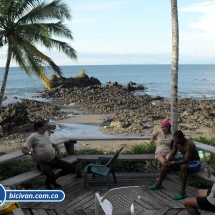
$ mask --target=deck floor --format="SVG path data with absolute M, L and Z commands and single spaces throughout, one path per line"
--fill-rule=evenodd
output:
M 64 201 L 58 203 L 54 202 L 45 202 L 37 203 L 33 202 L 25 203 L 21 203 L 21 207 L 26 215 L 95 215 L 95 193 L 98 192 L 101 194 L 105 194 L 108 190 L 105 179 L 101 177 L 96 177 L 94 180 L 89 174 L 87 188 L 84 188 L 83 178 L 77 178 L 73 175 L 68 175 L 57 180 L 63 187 L 62 189 L 65 193 L 65 197 Z M 148 186 L 152 185 L 154 181 L 156 173 L 116 173 L 116 176 L 118 183 L 114 183 L 111 179 L 112 184 L 112 188 L 127 186 L 141 186 L 144 194 L 143 198 L 136 200 L 134 204 L 136 214 L 141 215 L 141 214 L 148 215 L 186 215 L 189 213 L 184 209 L 183 200 L 176 201 L 171 198 L 172 195 L 180 191 L 180 187 L 181 183 L 179 178 L 176 175 L 168 174 L 163 183 L 164 188 L 159 190 L 154 191 L 148 190 Z M 186 191 L 188 196 L 195 196 L 197 192 L 196 188 L 187 186 Z M 99 214 L 103 215 L 104 214 L 101 209 Z

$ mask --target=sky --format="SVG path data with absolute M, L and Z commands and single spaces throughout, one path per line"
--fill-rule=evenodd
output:
M 62 0 L 66 2 L 71 10 L 72 17 L 72 21 L 65 21 L 65 24 L 72 30 L 73 40 L 70 44 L 77 52 L 77 61 L 70 59 L 62 52 L 53 49 L 51 53 L 40 46 L 40 49 L 52 58 L 54 62 L 60 65 L 104 65 L 127 64 L 171 64 L 172 56 L 172 35 L 171 12 L 171 0 L 76 0 Z M 214 64 L 215 60 L 215 0 L 178 0 L 179 38 L 179 64 Z M 0 66 L 4 67 L 6 60 L 6 46 L 0 52 Z M 15 62 L 12 62 L 12 66 L 16 66 Z

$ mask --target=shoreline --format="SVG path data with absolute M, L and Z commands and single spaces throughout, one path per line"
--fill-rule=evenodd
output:
M 71 81 L 57 80 L 56 85 L 50 91 L 46 90 L 41 93 L 42 97 L 48 99 L 52 99 L 52 102 L 48 103 L 37 101 L 24 99 L 21 103 L 17 103 L 1 109 L 0 132 L 1 137 L 0 152 L 6 152 L 15 150 L 20 148 L 32 131 L 33 127 L 32 123 L 35 119 L 40 118 L 49 119 L 51 127 L 57 123 L 72 124 L 96 125 L 104 134 L 121 134 L 125 136 L 132 134 L 150 136 L 154 130 L 159 129 L 161 120 L 170 117 L 170 101 L 159 96 L 153 97 L 146 94 L 136 94 L 132 91 L 116 83 L 108 83 L 104 86 L 98 85 L 76 86 L 70 87 Z M 178 117 L 179 130 L 183 131 L 187 137 L 206 136 L 208 139 L 214 136 L 213 130 L 215 113 L 214 108 L 215 104 L 215 100 L 205 100 L 183 99 L 179 98 Z M 108 147 L 113 148 L 113 145 L 102 146 L 108 151 Z M 85 76 L 85 82 L 89 80 Z M 82 84 L 79 79 L 77 82 Z M 92 144 L 86 144 L 87 147 Z
M 149 141 L 143 140 L 145 141 L 140 140 L 128 141 L 125 140 L 115 141 L 108 140 L 110 141 L 103 141 L 99 142 L 95 141 L 84 141 L 78 142 L 76 146 L 75 144 L 75 148 L 76 150 L 83 149 L 94 149 L 103 150 L 104 152 L 115 151 L 124 146 L 124 150 L 130 150 L 133 145 L 139 144 L 145 142 L 149 143 Z M 64 119 L 53 121 L 55 122 L 50 122 L 49 125 L 54 125 L 65 124 L 72 125 L 76 128 L 76 125 L 89 125 L 95 126 L 99 129 L 105 119 L 111 118 L 111 114 L 89 114 L 85 115 L 81 114 L 82 115 L 78 115 Z M 32 132 L 25 132 L 27 133 L 23 134 L 23 138 L 18 138 L 15 140 L 6 140 L 1 142 L 0 147 L 0 152 L 6 153 L 20 149 L 27 138 Z M 142 133 L 134 134 L 129 134 L 131 135 L 146 136 L 150 135 L 148 131 L 143 131 Z M 189 131 L 182 131 L 185 133 L 186 137 L 191 137 L 201 136 L 198 134 L 192 133 L 196 135 L 192 136 Z M 101 135 L 105 135 L 107 134 L 103 133 L 100 129 Z M 209 133 L 208 131 L 208 135 L 210 135 Z M 115 134 L 111 134 L 109 135 L 113 135 Z
M 106 82 L 111 81 L 111 82 L 116 81 L 123 85 L 131 81 L 135 82 L 138 84 L 142 84 L 148 88 L 145 92 L 146 93 L 152 96 L 157 96 L 170 97 L 170 80 L 169 82 L 171 68 L 171 64 L 122 64 L 118 65 L 62 65 L 63 76 L 67 78 L 77 75 L 80 71 L 85 70 L 89 77 L 95 77 L 99 79 L 104 86 Z M 179 64 L 179 72 L 181 77 L 187 77 L 183 79 L 179 78 L 179 82 L 178 91 L 179 98 L 191 98 L 195 99 L 199 98 L 204 100 L 205 96 L 208 100 L 215 99 L 213 82 L 210 77 L 213 77 L 215 67 L 214 64 Z M 32 90 L 36 94 L 43 90 L 43 86 L 40 82 L 35 79 L 31 79 L 18 67 L 11 67 L 10 70 L 14 73 L 14 77 L 10 77 L 10 82 L 7 83 L 7 85 L 12 91 L 8 95 L 9 98 L 16 101 L 13 97 L 15 96 L 19 98 L 24 93 L 24 98 L 30 98 L 25 94 Z M 15 82 L 15 86 L 20 85 L 21 89 L 13 88 Z M 28 87 L 23 86 L 23 82 L 29 83 Z M 154 78 L 159 76 L 162 77 L 159 81 Z M 195 86 L 195 88 L 189 87 L 193 85 Z
M 150 141 L 136 140 L 132 140 L 134 141 L 128 140 L 123 140 L 115 141 L 108 140 L 104 141 L 82 141 L 75 144 L 75 148 L 76 150 L 83 149 L 95 149 L 104 151 L 104 153 L 111 151 L 117 151 L 119 148 L 124 147 L 124 150 L 130 150 L 133 145 L 139 144 L 143 142 L 148 142 Z M 87 115 L 79 115 L 63 120 L 58 120 L 54 122 L 48 123 L 53 125 L 53 124 L 57 125 L 62 124 L 70 124 L 75 126 L 76 124 L 87 125 L 97 126 L 98 130 L 100 129 L 99 128 L 103 122 L 103 120 L 108 118 L 112 115 L 110 114 L 98 114 L 94 115 L 91 114 Z M 100 134 L 101 133 L 98 137 L 107 135 L 100 130 Z M 141 136 L 141 134 L 130 134 L 132 135 L 136 135 Z M 98 132 L 95 132 L 95 136 L 96 134 Z

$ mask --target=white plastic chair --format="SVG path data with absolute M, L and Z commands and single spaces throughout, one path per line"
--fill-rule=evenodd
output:
M 214 215 L 214 212 L 212 212 L 203 210 L 199 213 L 202 215 Z
M 133 203 L 135 199 L 140 198 L 143 194 L 141 187 L 137 186 L 131 186 L 127 187 L 123 187 L 109 190 L 102 198 L 97 192 L 95 195 L 95 215 L 99 215 L 99 206 L 100 204 L 102 208 L 106 215 L 135 215 Z

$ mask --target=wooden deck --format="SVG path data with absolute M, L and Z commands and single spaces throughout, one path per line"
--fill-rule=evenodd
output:
M 68 175 L 57 180 L 63 187 L 62 189 L 65 193 L 65 197 L 64 201 L 58 203 L 50 202 L 45 202 L 37 203 L 33 202 L 25 203 L 21 203 L 21 207 L 26 215 L 94 215 L 95 213 L 94 209 L 95 205 L 95 193 L 98 192 L 102 194 L 106 193 L 108 190 L 105 179 L 101 177 L 96 176 L 96 179 L 94 179 L 89 175 L 88 183 L 87 188 L 84 188 L 83 183 L 84 185 L 83 178 L 77 178 L 73 175 Z M 136 214 L 141 215 L 141 214 L 148 215 L 188 215 L 187 211 L 184 209 L 183 200 L 176 201 L 171 198 L 172 195 L 179 192 L 181 183 L 178 177 L 172 174 L 168 174 L 163 183 L 164 189 L 154 191 L 148 190 L 148 186 L 150 186 L 154 181 L 156 173 L 116 173 L 118 183 L 115 184 L 111 179 L 112 184 L 112 188 L 127 186 L 141 186 L 144 194 L 143 198 L 139 199 L 135 201 L 135 208 Z M 187 186 L 186 191 L 188 196 L 195 196 L 197 192 L 196 188 Z M 104 214 L 100 209 L 100 214 L 103 215 Z

